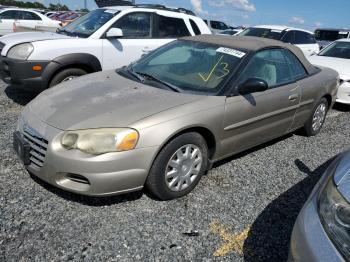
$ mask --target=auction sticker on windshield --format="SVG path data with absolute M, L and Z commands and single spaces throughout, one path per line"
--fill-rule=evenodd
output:
M 221 47 L 217 49 L 216 52 L 224 53 L 230 55 L 240 58 L 241 58 L 247 54 L 238 50 L 233 49 L 224 47 Z

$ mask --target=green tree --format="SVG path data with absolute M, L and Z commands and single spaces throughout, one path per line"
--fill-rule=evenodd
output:
M 69 11 L 69 9 L 66 5 L 62 5 L 58 3 L 59 4 L 53 4 L 51 2 L 48 8 L 51 10 L 56 11 Z
M 46 6 L 41 3 L 37 2 L 27 2 L 11 0 L 0 0 L 0 5 L 9 6 L 14 6 L 24 8 L 30 8 L 43 9 L 47 9 Z

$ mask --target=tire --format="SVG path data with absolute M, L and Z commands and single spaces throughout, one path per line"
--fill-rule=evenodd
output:
M 312 114 L 304 126 L 304 131 L 307 136 L 313 136 L 317 135 L 320 131 L 325 121 L 329 106 L 328 102 L 326 98 L 322 98 L 319 102 L 314 108 L 312 112 Z
M 193 132 L 181 134 L 172 140 L 160 151 L 153 164 L 145 184 L 146 188 L 151 195 L 161 200 L 170 200 L 184 196 L 192 191 L 196 186 L 207 169 L 208 163 L 208 149 L 205 139 L 200 134 Z M 166 179 L 166 173 L 170 174 Z M 192 152 L 189 155 L 188 152 Z
M 67 68 L 69 69 L 65 69 L 56 74 L 51 81 L 49 87 L 52 87 L 61 83 L 67 81 L 71 80 L 74 78 L 84 75 L 88 74 L 87 73 L 85 70 L 77 68 Z M 72 79 L 69 79 L 71 76 Z

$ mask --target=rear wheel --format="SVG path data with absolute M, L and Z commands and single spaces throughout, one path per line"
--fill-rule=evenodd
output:
M 328 102 L 326 98 L 322 98 L 318 104 L 315 107 L 311 116 L 304 126 L 304 130 L 307 136 L 313 136 L 317 135 L 320 131 L 325 121 L 326 117 L 329 107 Z
M 161 200 L 168 200 L 181 197 L 192 191 L 196 186 L 207 169 L 208 159 L 208 150 L 206 142 L 202 136 L 197 133 L 192 132 L 183 134 L 175 138 L 171 141 L 160 151 L 153 164 L 146 182 L 146 187 L 151 194 Z
M 51 81 L 49 87 L 52 87 L 63 82 L 66 82 L 74 79 L 80 76 L 87 74 L 87 73 L 85 70 L 77 68 L 67 68 L 69 69 L 65 69 L 55 75 Z

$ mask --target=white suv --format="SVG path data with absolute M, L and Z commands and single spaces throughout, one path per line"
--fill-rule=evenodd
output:
M 175 9 L 157 5 L 142 5 L 125 7 L 111 7 L 97 9 L 76 20 L 56 33 L 40 32 L 19 33 L 6 36 L 0 38 L 0 48 L 1 52 L 0 63 L 1 78 L 7 83 L 20 88 L 35 91 L 40 91 L 57 84 L 85 74 L 103 70 L 117 68 L 127 65 L 155 49 L 180 37 L 201 34 L 211 34 L 210 30 L 204 22 L 190 11 L 181 8 Z
M 306 56 L 319 52 L 320 48 L 312 32 L 297 28 L 289 27 L 285 26 L 267 25 L 259 25 L 261 26 L 256 26 L 248 28 L 239 34 L 241 36 L 252 36 L 269 38 L 282 41 L 283 42 L 292 44 L 297 46 L 303 51 Z

